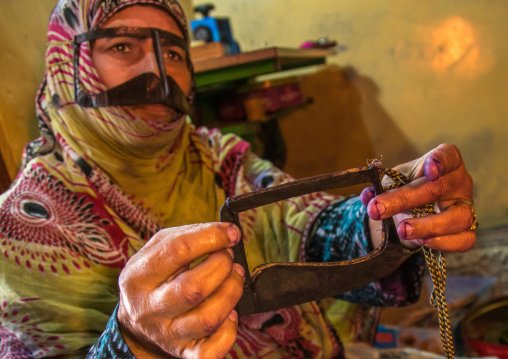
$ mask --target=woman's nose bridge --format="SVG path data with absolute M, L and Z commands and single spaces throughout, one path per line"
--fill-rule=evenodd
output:
M 140 70 L 144 73 L 149 72 L 155 73 L 156 75 L 160 77 L 160 71 L 157 60 L 156 54 L 156 50 L 153 45 L 152 39 L 148 39 L 143 42 L 142 51 L 142 55 L 139 62 L 139 66 Z

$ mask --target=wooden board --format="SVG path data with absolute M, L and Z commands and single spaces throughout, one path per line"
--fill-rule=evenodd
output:
M 333 51 L 324 49 L 297 49 L 272 47 L 264 49 L 220 57 L 209 59 L 193 61 L 194 67 L 196 74 L 228 67 L 238 66 L 243 64 L 257 62 L 265 60 L 273 60 L 281 64 L 315 58 L 324 58 L 333 54 Z

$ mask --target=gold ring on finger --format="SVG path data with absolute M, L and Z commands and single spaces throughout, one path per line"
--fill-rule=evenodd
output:
M 467 230 L 470 231 L 474 231 L 478 228 L 479 224 L 478 220 L 477 219 L 477 215 L 474 208 L 473 204 L 471 202 L 464 200 L 465 201 L 460 201 L 468 204 L 471 208 L 471 209 L 473 216 L 473 221 L 471 225 Z

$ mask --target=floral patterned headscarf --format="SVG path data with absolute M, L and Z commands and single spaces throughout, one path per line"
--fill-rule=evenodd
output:
M 126 172 L 121 163 L 129 163 L 130 168 L 134 167 L 138 169 L 134 175 L 153 172 L 164 167 L 170 159 L 169 155 L 179 143 L 186 121 L 184 116 L 173 122 L 165 124 L 149 122 L 142 119 L 126 107 L 114 106 L 99 108 L 85 108 L 75 104 L 74 91 L 73 40 L 76 35 L 98 28 L 113 15 L 126 7 L 139 4 L 156 6 L 165 10 L 174 18 L 187 42 L 189 41 L 185 16 L 179 3 L 175 0 L 60 0 L 53 11 L 49 22 L 46 58 L 46 73 L 37 97 L 36 104 L 44 145 L 39 145 L 37 150 L 42 153 L 52 149 L 56 142 L 74 156 L 96 164 L 116 181 L 119 177 L 119 172 Z M 106 90 L 94 67 L 88 45 L 84 43 L 79 54 L 79 78 L 88 93 L 96 93 Z M 188 63 L 192 75 L 192 64 Z
M 127 107 L 117 106 L 86 108 L 76 104 L 74 96 L 74 83 L 73 40 L 76 35 L 97 29 L 115 14 L 128 6 L 139 5 L 151 5 L 165 10 L 178 24 L 185 39 L 189 43 L 187 25 L 182 8 L 176 0 L 59 0 L 49 20 L 46 60 L 46 74 L 38 94 L 36 104 L 43 139 L 28 147 L 26 162 L 31 158 L 60 148 L 64 156 L 79 164 L 86 164 L 101 171 L 136 203 L 151 213 L 158 213 L 157 219 L 162 226 L 172 225 L 170 216 L 178 200 L 168 184 L 180 177 L 183 167 L 188 175 L 202 171 L 198 161 L 191 161 L 189 154 L 197 144 L 189 134 L 194 130 L 189 118 L 183 115 L 178 119 L 169 123 L 155 123 L 144 120 Z M 88 93 L 97 93 L 105 90 L 92 61 L 87 43 L 83 43 L 79 53 L 79 78 Z M 193 194 L 204 193 L 204 183 L 213 182 L 214 175 L 212 170 L 200 176 L 201 181 L 187 181 L 179 185 L 189 201 L 193 201 Z M 203 207 L 203 218 L 216 218 L 216 207 Z M 197 213 L 187 213 L 196 221 L 202 218 Z M 188 101 L 192 101 L 194 84 L 192 83 Z M 189 61 L 189 67 L 193 81 L 192 66 Z M 215 196 L 211 191 L 210 196 Z

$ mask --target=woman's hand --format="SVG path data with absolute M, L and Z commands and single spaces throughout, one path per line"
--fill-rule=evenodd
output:
M 137 253 L 130 259 L 119 278 L 120 300 L 118 315 L 121 331 L 131 350 L 138 359 L 160 357 L 168 358 L 168 354 L 184 358 L 223 358 L 236 341 L 237 314 L 234 308 L 242 295 L 244 278 L 244 270 L 239 264 L 233 264 L 233 253 L 231 249 L 240 239 L 240 231 L 235 225 L 228 223 L 208 223 L 165 229 L 159 232 Z M 210 255 L 195 267 L 188 269 L 191 262 L 206 255 Z
M 465 252 L 473 247 L 476 239 L 475 230 L 469 230 L 474 223 L 473 194 L 473 181 L 466 169 L 458 149 L 453 145 L 443 144 L 418 159 L 392 168 L 405 175 L 411 182 L 403 187 L 397 188 L 375 197 L 372 188 L 365 189 L 361 195 L 362 203 L 367 206 L 367 211 L 370 218 L 377 221 L 393 216 L 396 222 L 398 235 L 407 249 L 415 248 L 418 244 L 445 252 Z M 409 212 L 403 213 L 413 208 L 422 206 L 428 203 L 434 203 L 437 214 L 413 219 Z M 371 231 L 372 235 L 379 234 L 380 222 L 371 225 Z M 383 183 L 384 188 L 390 184 L 390 179 L 384 178 Z M 378 244 L 381 238 L 373 239 L 374 245 Z

